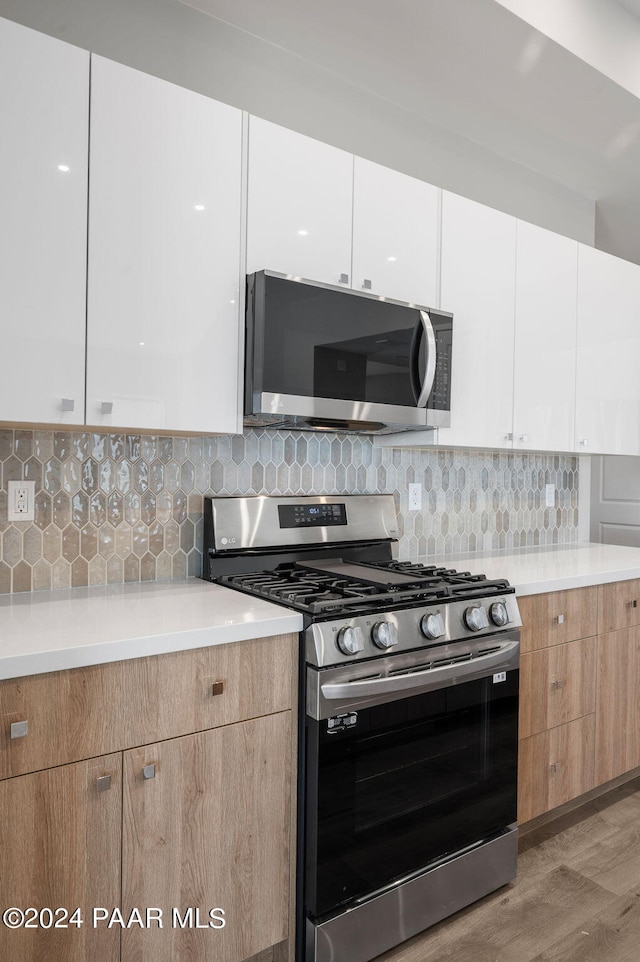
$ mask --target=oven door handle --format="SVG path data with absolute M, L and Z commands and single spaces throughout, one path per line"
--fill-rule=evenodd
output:
M 469 661 L 384 677 L 335 683 L 326 683 L 321 685 L 322 696 L 327 700 L 348 700 L 406 691 L 414 693 L 431 690 L 457 683 L 488 676 L 500 670 L 509 670 L 517 667 L 518 661 L 519 641 L 509 641 L 500 646 L 500 650 L 473 658 Z

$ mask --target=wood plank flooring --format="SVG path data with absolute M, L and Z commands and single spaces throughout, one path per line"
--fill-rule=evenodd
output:
M 520 840 L 517 880 L 379 958 L 375 962 L 586 962 L 640 962 L 640 776 L 531 831 Z

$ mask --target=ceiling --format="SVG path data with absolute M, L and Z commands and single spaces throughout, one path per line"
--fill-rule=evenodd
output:
M 376 97 L 382 110 L 403 110 L 422 122 L 452 133 L 544 176 L 602 205 L 609 201 L 620 210 L 640 211 L 640 99 L 493 0 L 322 0 L 183 0 L 183 2 L 314 65 L 341 81 Z M 640 0 L 618 0 L 629 11 L 640 18 Z M 640 237 L 637 252 L 623 255 L 640 261 Z

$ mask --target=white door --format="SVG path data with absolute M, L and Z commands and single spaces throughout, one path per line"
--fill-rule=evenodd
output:
M 437 274 L 439 239 L 438 207 L 439 191 L 436 187 L 401 173 L 355 156 L 354 163 L 353 263 L 353 288 L 429 307 L 438 307 Z
M 592 541 L 610 544 L 640 547 L 640 458 L 632 456 L 604 456 L 591 458 L 591 475 L 590 479 L 591 499 L 590 537 Z
M 89 81 L 89 53 L 8 21 L 0 19 L 0 306 L 3 370 L 0 382 L 0 421 L 83 424 L 84 416 L 84 369 L 86 294 L 86 243 Z
M 247 273 L 270 270 L 335 285 L 351 283 L 352 200 L 353 156 L 349 153 L 287 129 L 252 116 L 249 125 L 247 243 Z
M 638 455 L 640 449 L 640 267 L 584 245 L 579 245 L 578 260 L 578 308 L 576 394 L 576 433 L 577 449 L 584 453 L 596 453 Z
M 443 195 L 442 220 L 441 308 L 454 313 L 453 335 L 451 427 L 438 429 L 438 444 L 494 448 L 512 447 L 514 319 L 516 222 L 513 217 L 445 191 Z
M 514 447 L 554 451 L 574 451 L 577 270 L 577 242 L 570 239 L 518 220 L 517 227 L 514 391 Z
M 96 56 L 92 57 L 87 392 L 87 421 L 90 425 L 206 432 L 234 432 L 241 429 L 238 376 L 241 185 L 241 111 L 116 63 Z

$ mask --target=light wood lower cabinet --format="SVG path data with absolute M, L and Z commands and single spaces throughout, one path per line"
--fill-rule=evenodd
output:
M 596 755 L 595 777 L 597 784 L 601 784 L 640 765 L 640 628 L 628 628 L 602 635 L 598 640 L 598 671 Z
M 243 960 L 287 938 L 289 883 L 289 845 L 291 712 L 285 712 L 126 752 L 124 764 L 123 906 L 126 913 L 139 906 L 157 906 L 163 911 L 164 928 L 130 928 L 123 933 L 123 958 L 143 962 L 180 959 L 226 962 Z M 175 909 L 204 926 L 219 924 L 208 913 L 222 908 L 225 927 L 181 927 L 170 922 Z M 153 777 L 144 778 L 146 765 L 154 767 Z
M 12 930 L 0 924 L 0 959 L 15 962 L 211 962 L 240 962 L 278 946 L 273 958 L 292 959 L 293 907 L 294 808 L 295 707 L 297 637 L 277 637 L 142 659 L 90 669 L 77 669 L 0 683 L 0 719 L 4 769 L 0 777 L 0 903 L 1 907 L 80 910 L 84 924 L 63 929 L 45 927 Z M 125 924 L 134 908 L 140 911 L 143 924 L 122 925 L 102 917 L 93 925 L 93 908 L 119 909 Z M 77 756 L 99 744 L 111 744 L 121 750 L 78 760 Z M 29 721 L 27 734 L 11 739 L 11 724 Z M 59 757 L 60 741 L 66 763 L 45 768 L 42 759 Z M 162 910 L 162 928 L 146 917 L 147 909 Z
M 523 823 L 590 790 L 595 784 L 594 775 L 597 640 L 595 636 L 597 628 L 597 588 L 583 588 L 521 598 L 519 604 L 523 625 L 521 641 L 518 779 L 518 822 Z
M 518 821 L 522 823 L 588 791 L 594 784 L 594 762 L 595 716 L 592 714 L 525 739 L 520 742 L 519 751 Z
M 103 962 L 120 962 L 120 934 L 117 928 L 94 928 L 91 923 L 94 906 L 117 906 L 120 900 L 121 797 L 121 755 L 115 754 L 95 759 L 0 781 L 0 903 L 3 913 L 7 908 L 54 910 L 53 920 L 46 912 L 40 917 L 29 916 L 27 920 L 34 927 L 13 929 L 0 924 L 0 958 L 12 962 L 46 962 L 53 959 L 78 962 L 94 959 Z M 99 791 L 98 778 L 110 778 L 110 787 Z M 68 916 L 64 916 L 58 909 L 67 910 Z M 76 908 L 80 910 L 74 920 L 73 913 Z

